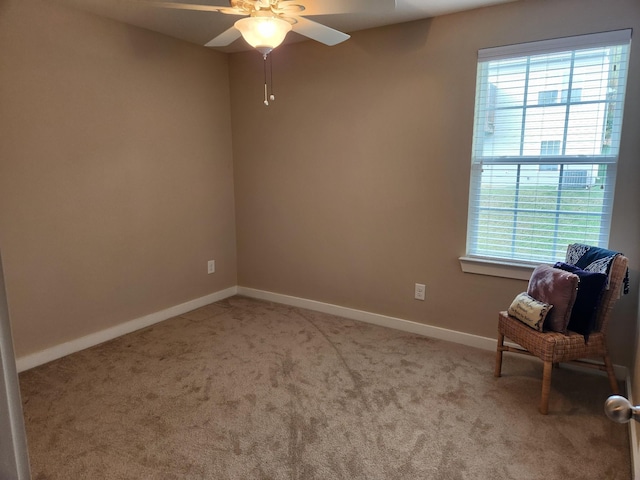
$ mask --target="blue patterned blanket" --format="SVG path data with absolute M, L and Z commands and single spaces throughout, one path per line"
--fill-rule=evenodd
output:
M 609 276 L 609 272 L 614 258 L 622 253 L 609 250 L 603 248 L 590 246 L 581 244 L 570 244 L 567 250 L 566 263 L 574 265 L 584 270 L 599 273 L 603 273 Z M 623 294 L 629 294 L 629 271 L 627 269 L 623 283 Z

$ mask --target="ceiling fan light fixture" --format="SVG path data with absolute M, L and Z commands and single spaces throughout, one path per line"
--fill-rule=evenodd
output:
M 266 55 L 283 42 L 287 34 L 292 28 L 290 23 L 276 16 L 270 15 L 268 16 L 252 16 L 238 20 L 234 25 L 240 32 L 245 41 L 264 55 Z

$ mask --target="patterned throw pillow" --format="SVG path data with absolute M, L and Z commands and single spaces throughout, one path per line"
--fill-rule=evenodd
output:
M 552 306 L 536 300 L 530 296 L 525 291 L 516 296 L 508 309 L 508 314 L 514 317 L 538 331 L 542 331 L 545 319 Z
M 553 305 L 553 309 L 549 311 L 544 325 L 544 329 L 565 333 L 571 316 L 571 312 L 576 298 L 579 279 L 577 275 L 546 265 L 539 265 L 533 272 L 528 285 L 527 293 L 535 299 L 541 302 Z

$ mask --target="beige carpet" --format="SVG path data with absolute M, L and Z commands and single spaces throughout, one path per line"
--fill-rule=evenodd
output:
M 626 426 L 612 423 L 602 413 L 608 390 L 606 378 L 563 369 L 554 370 L 549 417 L 537 413 L 540 390 L 541 363 L 506 354 L 502 379 L 493 378 L 494 353 L 291 307 L 240 297 L 234 297 L 20 374 L 33 480 L 164 479 L 350 479 L 630 479 L 630 460 Z

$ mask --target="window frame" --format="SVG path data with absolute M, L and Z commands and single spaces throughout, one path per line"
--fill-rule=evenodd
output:
M 558 167 L 560 177 L 562 177 L 564 166 L 574 164 L 607 165 L 603 187 L 611 192 L 607 205 L 608 213 L 601 215 L 603 222 L 601 226 L 600 246 L 608 246 L 618 154 L 585 156 L 545 155 L 542 151 L 542 142 L 540 155 L 531 157 L 520 155 L 513 156 L 489 157 L 478 154 L 478 146 L 475 141 L 479 129 L 484 129 L 484 133 L 493 133 L 495 129 L 495 117 L 496 99 L 495 86 L 488 80 L 489 74 L 481 69 L 488 68 L 488 59 L 513 58 L 524 58 L 540 54 L 551 54 L 555 52 L 572 52 L 573 59 L 577 50 L 624 44 L 631 45 L 631 30 L 619 30 L 609 32 L 520 44 L 481 50 L 478 56 L 478 74 L 476 82 L 476 111 L 482 100 L 481 92 L 487 90 L 483 115 L 479 116 L 477 110 L 474 116 L 474 149 L 472 153 L 466 255 L 459 258 L 463 272 L 484 274 L 512 278 L 528 279 L 533 267 L 541 263 L 537 260 L 499 257 L 473 253 L 478 251 L 473 246 L 477 239 L 473 236 L 479 229 L 472 223 L 478 219 L 479 201 L 474 204 L 475 192 L 480 192 L 481 170 L 484 165 L 522 164 L 529 160 L 536 160 L 528 165 L 554 165 Z M 583 90 L 570 84 L 563 90 L 562 86 L 557 89 L 555 95 L 546 93 L 554 89 L 544 89 L 539 91 L 533 102 L 525 95 L 521 108 L 526 109 L 536 106 L 566 106 L 565 119 L 568 119 L 570 105 L 583 103 Z M 626 81 L 623 89 L 618 93 L 621 112 L 614 120 L 621 123 L 616 127 L 621 131 L 626 85 Z M 554 101 L 539 103 L 541 96 L 554 97 Z M 579 94 L 577 99 L 571 98 L 574 93 Z M 561 140 L 561 148 L 564 153 L 564 142 Z M 526 84 L 530 82 L 530 77 L 526 76 Z M 559 259 L 549 258 L 550 263 Z M 493 86 L 494 93 L 490 94 Z

